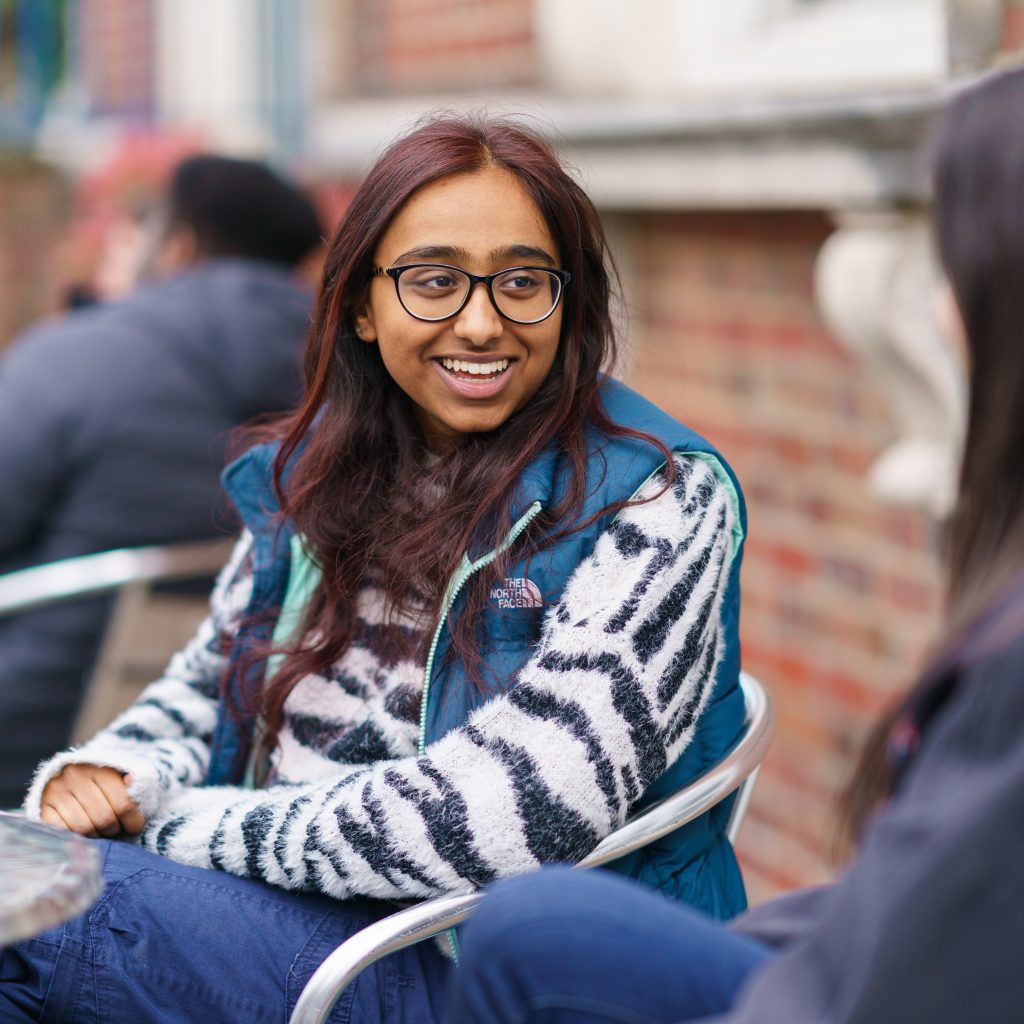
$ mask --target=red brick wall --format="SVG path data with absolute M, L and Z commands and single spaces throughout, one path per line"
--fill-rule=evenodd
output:
M 70 187 L 58 173 L 22 157 L 10 156 L 0 163 L 0 350 L 4 347 L 18 332 L 41 315 L 56 309 L 59 280 L 54 271 L 55 257 L 71 204 Z
M 1008 53 L 1017 53 L 1024 50 L 1024 0 L 1007 0 L 1004 23 L 1003 46 L 1004 51 Z
M 354 91 L 388 93 L 499 89 L 536 84 L 537 68 L 533 30 L 534 0 L 356 0 L 352 19 Z
M 816 214 L 750 214 L 636 216 L 630 226 L 638 256 L 629 267 L 633 341 L 628 379 L 653 400 L 709 437 L 729 457 L 745 489 L 750 519 L 743 578 L 742 631 L 745 667 L 768 685 L 779 715 L 779 733 L 760 779 L 739 847 L 752 899 L 824 879 L 829 871 L 833 832 L 832 801 L 868 723 L 890 696 L 910 680 L 934 628 L 940 596 L 933 526 L 923 515 L 882 505 L 870 495 L 864 472 L 892 436 L 888 412 L 859 365 L 824 328 L 812 300 L 813 259 L 831 228 Z

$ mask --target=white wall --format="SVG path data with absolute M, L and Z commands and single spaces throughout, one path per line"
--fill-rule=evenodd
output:
M 158 0 L 158 102 L 161 121 L 198 128 L 213 143 L 231 152 L 261 152 L 271 143 L 260 103 L 260 66 L 259 5 L 250 0 Z
M 988 7 L 999 0 L 639 0 L 633 4 L 608 0 L 541 0 L 537 18 L 547 82 L 553 92 L 590 96 L 794 94 L 849 91 L 866 87 L 918 86 L 942 81 L 948 74 L 947 3 L 955 7 Z

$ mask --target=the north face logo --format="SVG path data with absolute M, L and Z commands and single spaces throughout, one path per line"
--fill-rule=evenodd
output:
M 504 578 L 504 586 L 492 588 L 490 592 L 490 600 L 500 609 L 537 608 L 543 607 L 543 599 L 537 586 L 529 578 Z

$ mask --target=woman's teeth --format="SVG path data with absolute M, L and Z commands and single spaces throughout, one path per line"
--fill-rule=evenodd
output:
M 446 358 L 439 360 L 445 369 L 451 372 L 460 372 L 480 376 L 496 375 L 506 370 L 509 364 L 509 358 L 483 363 Z

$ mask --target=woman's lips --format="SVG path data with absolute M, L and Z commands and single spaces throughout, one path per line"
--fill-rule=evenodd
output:
M 506 387 L 514 371 L 517 363 L 511 359 L 504 370 L 492 375 L 474 375 L 464 371 L 455 371 L 445 368 L 439 359 L 432 359 L 432 365 L 450 389 L 461 397 L 473 399 L 486 399 L 496 396 Z

